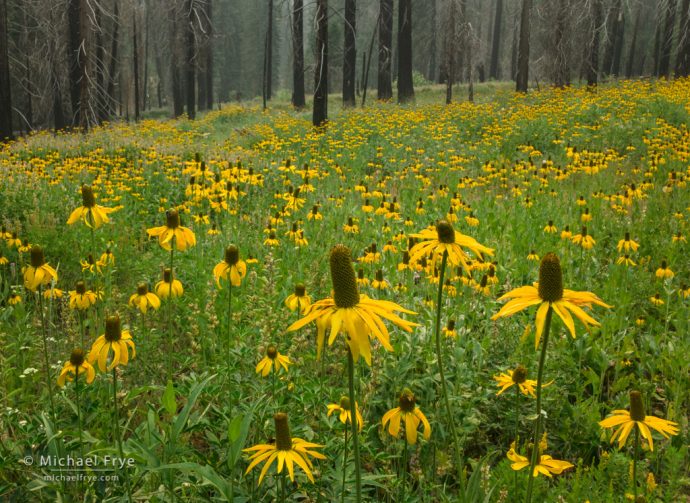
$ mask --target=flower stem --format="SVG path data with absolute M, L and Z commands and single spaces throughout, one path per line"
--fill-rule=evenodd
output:
M 519 406 L 520 394 L 519 385 L 515 384 L 515 422 L 515 431 L 514 436 L 515 448 L 517 448 L 519 441 Z M 513 499 L 517 501 L 518 495 L 518 473 L 516 470 L 514 473 L 514 487 L 515 493 Z
M 48 356 L 48 352 L 46 328 L 43 306 L 42 288 L 39 285 L 38 292 L 39 308 L 41 323 L 44 359 L 45 375 L 52 418 L 54 425 L 57 429 L 57 419 L 53 397 L 53 393 L 52 382 L 50 378 L 50 368 Z
M 349 395 L 351 414 L 351 424 L 353 443 L 353 450 L 355 466 L 356 496 L 357 503 L 361 503 L 362 499 L 361 488 L 361 473 L 360 456 L 357 429 L 357 424 L 356 405 L 354 387 L 354 362 L 351 350 L 348 346 L 348 373 Z
M 79 443 L 79 450 L 81 459 L 84 459 L 82 425 L 80 407 L 81 409 L 80 403 L 79 390 L 80 392 L 79 379 L 79 366 L 76 366 L 75 371 L 75 402 L 77 414 L 77 420 Z M 83 481 L 80 480 L 79 488 L 83 493 Z
M 341 499 L 341 503 L 344 503 L 345 499 L 345 494 L 346 472 L 348 453 L 348 429 L 347 424 L 344 431 L 344 449 L 342 471 L 343 469 L 342 480 Z
M 405 502 L 405 496 L 406 482 L 408 466 L 408 446 L 407 441 L 405 438 L 403 445 L 400 484 L 401 484 L 400 491 L 400 497 L 399 502 Z
M 446 409 L 446 413 L 453 439 L 457 457 L 458 482 L 463 485 L 463 466 L 462 455 L 456 428 L 449 400 L 444 371 L 442 358 L 440 332 L 441 309 L 443 292 L 444 276 L 448 255 L 447 251 L 444 251 L 439 273 L 439 283 L 436 306 L 436 316 L 434 332 L 437 362 L 440 378 L 442 392 Z
M 174 264 L 174 252 L 175 238 L 173 237 L 170 244 L 170 280 L 168 296 L 168 311 L 167 315 L 168 319 L 167 321 L 168 325 L 168 365 L 167 380 L 172 382 L 173 370 L 173 333 L 172 310 L 173 294 L 174 272 L 173 266 Z
M 116 439 L 119 457 L 123 463 L 125 459 L 123 452 L 119 420 L 119 410 L 117 402 L 117 377 L 116 368 L 112 368 L 113 406 Z M 129 476 L 126 468 L 121 468 L 124 476 L 128 500 L 131 503 L 132 500 Z
M 533 446 L 530 466 L 530 470 L 528 476 L 528 484 L 526 500 L 527 503 L 531 503 L 534 479 L 534 470 L 540 455 L 539 450 L 539 444 L 542 426 L 542 391 L 543 373 L 552 315 L 553 308 L 549 305 L 544 323 L 542 347 L 539 363 L 538 372 L 536 394 L 536 404 L 537 416 L 535 426 L 535 431 L 533 439 Z
M 634 453 L 633 460 L 632 475 L 633 493 L 634 497 L 633 501 L 637 501 L 638 490 L 637 483 L 637 461 L 639 454 L 639 428 L 636 423 L 634 426 L 635 431 L 634 444 Z
M 228 386 L 230 388 L 230 378 L 231 366 L 230 364 L 231 360 L 230 356 L 231 348 L 231 333 L 232 311 L 232 284 L 230 278 L 228 278 L 228 300 L 227 323 L 226 353 L 227 378 Z

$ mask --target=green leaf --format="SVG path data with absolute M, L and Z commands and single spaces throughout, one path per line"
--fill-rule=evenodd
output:
M 215 377 L 215 374 L 208 377 L 200 383 L 196 383 L 192 388 L 188 397 L 188 399 L 183 409 L 177 417 L 174 422 L 171 434 L 171 438 L 172 442 L 175 442 L 183 430 L 188 420 L 190 414 L 198 398 L 205 386 L 209 383 L 211 379 Z M 169 383 L 170 387 L 171 383 Z
M 162 396 L 162 404 L 165 410 L 171 415 L 175 413 L 177 406 L 176 404 L 174 387 L 172 381 L 173 380 L 168 380 L 165 391 Z

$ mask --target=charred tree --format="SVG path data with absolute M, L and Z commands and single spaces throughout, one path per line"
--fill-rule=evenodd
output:
M 690 73 L 690 0 L 683 0 L 681 11 L 681 15 L 679 27 L 678 45 L 676 62 L 675 77 L 687 77 Z
M 501 40 L 502 24 L 503 0 L 497 0 L 495 14 L 493 32 L 492 49 L 490 63 L 489 77 L 496 80 L 500 79 L 499 66 L 499 59 Z
M 8 30 L 7 7 L 6 0 L 0 0 L 0 142 L 9 139 L 13 139 L 12 114 L 12 107 L 8 45 Z
M 294 0 L 292 18 L 292 40 L 293 62 L 293 89 L 291 102 L 294 107 L 299 109 L 305 106 L 304 64 L 303 31 L 303 0 Z
M 186 98 L 187 114 L 190 119 L 195 119 L 195 108 L 196 103 L 195 80 L 196 73 L 195 68 L 195 55 L 196 49 L 194 29 L 194 24 L 195 14 L 194 12 L 195 4 L 194 0 L 187 0 L 186 12 L 187 16 L 186 21 L 186 43 L 185 71 L 186 77 L 185 81 L 186 89 Z
M 107 117 L 111 117 L 115 115 L 116 105 L 118 101 L 115 95 L 115 84 L 117 75 L 118 59 L 119 33 L 119 0 L 114 0 L 113 19 L 113 33 L 112 38 L 109 64 L 108 69 L 108 80 L 106 102 Z
M 207 43 L 205 53 L 205 67 L 206 77 L 205 81 L 206 85 L 205 95 L 206 99 L 206 109 L 211 110 L 213 107 L 213 39 L 214 32 L 213 21 L 213 0 L 206 0 L 205 7 L 205 16 L 207 31 L 206 37 L 207 39 Z
M 436 41 L 437 9 L 437 4 L 436 0 L 431 0 L 430 4 L 431 16 L 431 28 L 429 54 L 429 63 L 427 71 L 427 79 L 431 82 L 435 82 L 437 78 L 437 45 Z
M 522 7 L 520 25 L 520 32 L 518 48 L 517 61 L 516 91 L 526 93 L 528 88 L 529 66 L 530 40 L 530 17 L 532 5 L 532 0 L 522 0 Z
M 393 0 L 380 0 L 379 27 L 378 66 L 377 99 L 382 100 L 390 100 L 392 97 L 392 77 L 391 73 L 392 55 L 393 10 Z
M 272 60 L 273 48 L 273 0 L 268 0 L 268 10 L 267 29 L 265 37 L 264 57 L 262 91 L 264 107 L 266 109 L 266 102 L 272 98 L 272 70 L 273 64 Z
M 451 0 L 449 7 L 449 15 L 447 21 L 447 26 L 445 31 L 444 54 L 444 68 L 446 88 L 446 94 L 445 103 L 451 105 L 452 101 L 453 86 L 455 79 L 456 39 L 456 4 L 455 0 Z
M 659 63 L 659 76 L 663 76 L 669 79 L 671 70 L 670 65 L 671 54 L 673 45 L 673 37 L 675 25 L 676 5 L 675 0 L 667 0 L 665 11 L 665 21 L 663 33 L 661 37 L 661 43 Z
M 135 121 L 138 121 L 140 117 L 140 85 L 138 45 L 137 23 L 136 22 L 137 13 L 136 8 L 133 10 L 132 21 L 132 45 L 134 88 L 134 105 Z
M 412 0 L 400 0 L 399 4 L 398 23 L 398 49 L 397 51 L 398 69 L 397 90 L 399 103 L 406 103 L 414 100 L 414 91 L 412 69 Z
M 602 23 L 602 17 L 603 13 L 601 0 L 595 0 L 592 6 L 591 25 L 591 29 L 588 47 L 587 66 L 587 86 L 596 86 L 598 82 L 599 56 L 600 44 L 600 34 Z
M 180 58 L 178 42 L 179 32 L 179 22 L 178 15 L 174 2 L 170 7 L 169 13 L 170 21 L 170 40 L 169 42 L 171 55 L 170 55 L 172 95 L 173 101 L 173 116 L 178 117 L 184 113 L 184 98 L 183 93 L 181 71 L 179 63 Z
M 346 107 L 355 107 L 355 101 L 356 62 L 356 0 L 345 0 L 344 33 L 343 77 L 343 105 Z
M 70 97 L 72 109 L 72 116 L 71 125 L 75 125 L 87 126 L 86 119 L 87 96 L 88 92 L 88 84 L 86 76 L 86 41 L 83 34 L 85 13 L 82 4 L 82 0 L 69 0 L 68 9 L 69 55 L 69 69 Z
M 316 17 L 315 21 L 316 29 L 316 54 L 314 96 L 313 103 L 313 126 L 321 126 L 327 121 L 328 89 L 328 19 L 327 15 L 328 5 L 328 0 L 317 0 L 316 5 Z
M 635 14 L 632 31 L 632 36 L 628 56 L 625 75 L 626 75 L 626 78 L 632 78 L 634 69 L 634 64 L 636 57 L 637 41 L 640 21 L 642 8 L 641 6 L 638 6 Z

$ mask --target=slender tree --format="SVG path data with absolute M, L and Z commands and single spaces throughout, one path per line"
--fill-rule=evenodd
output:
M 431 27 L 429 51 L 429 64 L 427 70 L 427 79 L 431 82 L 435 82 L 437 78 L 437 39 L 437 0 L 431 0 L 429 5 L 431 21 Z
M 489 77 L 497 80 L 500 78 L 499 67 L 499 58 L 501 42 L 502 24 L 503 0 L 497 0 L 496 3 L 493 33 L 492 50 L 491 55 Z
M 95 92 L 96 116 L 97 123 L 101 123 L 107 119 L 107 102 L 105 76 L 106 64 L 104 60 L 105 49 L 104 44 L 104 29 L 102 11 L 102 5 L 95 6 L 95 27 L 96 31 L 95 50 L 95 64 L 96 86 Z
M 397 81 L 398 103 L 406 103 L 414 100 L 414 93 L 412 65 L 412 0 L 399 0 L 398 28 L 398 77 Z
M 272 73 L 273 65 L 272 61 L 273 49 L 273 0 L 268 0 L 268 11 L 267 28 L 265 37 L 264 52 L 263 79 L 262 93 L 264 106 L 266 109 L 266 101 L 270 100 L 272 96 Z
M 675 75 L 677 77 L 687 77 L 690 73 L 690 0 L 683 0 L 681 8 L 681 14 L 679 28 L 678 44 Z
M 7 8 L 6 0 L 0 0 L 0 143 L 4 140 L 13 138 L 12 117 L 12 107 L 8 45 L 8 31 Z
M 205 80 L 206 84 L 206 109 L 211 110 L 213 107 L 213 99 L 214 95 L 213 90 L 213 38 L 214 34 L 213 17 L 213 0 L 206 0 L 205 7 L 205 16 L 207 32 L 206 36 L 207 42 L 205 54 L 205 66 L 206 76 Z
M 343 87 L 342 91 L 343 95 L 343 105 L 346 107 L 355 107 L 356 58 L 356 0 L 345 0 L 344 31 L 343 81 Z
M 569 65 L 567 49 L 566 30 L 568 11 L 567 12 L 568 4 L 566 0 L 558 0 L 558 10 L 556 16 L 554 46 L 556 53 L 555 64 L 554 83 L 556 87 L 562 88 L 570 84 L 569 69 Z
M 169 8 L 170 29 L 169 33 L 170 37 L 169 43 L 170 47 L 170 65 L 173 105 L 173 117 L 179 117 L 184 111 L 184 102 L 180 62 L 179 47 L 178 43 L 179 31 L 179 23 L 178 14 L 175 2 L 172 2 Z
M 598 82 L 599 56 L 600 46 L 600 35 L 602 24 L 602 0 L 594 0 L 591 6 L 590 23 L 590 31 L 588 45 L 588 54 L 586 60 L 587 86 L 596 86 Z
M 673 37 L 675 25 L 675 19 L 677 6 L 675 0 L 667 0 L 665 7 L 665 23 L 661 43 L 661 49 L 659 68 L 659 76 L 663 76 L 669 79 L 671 70 L 670 62 L 673 45 Z
M 316 50 L 315 79 L 313 105 L 313 126 L 321 126 L 326 122 L 328 114 L 327 112 L 328 96 L 328 0 L 316 0 L 316 13 L 315 17 L 316 33 Z
M 378 59 L 378 75 L 377 98 L 380 100 L 388 100 L 392 98 L 392 79 L 391 74 L 392 52 L 393 12 L 393 0 L 380 0 L 380 5 L 379 24 L 378 28 L 379 34 Z
M 134 99 L 135 121 L 138 121 L 140 117 L 140 96 L 139 63 L 137 29 L 136 16 L 137 18 L 137 11 L 135 6 L 132 16 L 132 45 L 134 86 Z
M 186 86 L 186 96 L 187 114 L 190 119 L 195 119 L 196 92 L 195 87 L 195 78 L 196 74 L 195 67 L 195 57 L 196 49 L 194 29 L 195 11 L 195 0 L 187 0 L 186 13 L 187 13 L 186 24 L 186 56 L 185 60 Z
M 84 23 L 85 17 L 84 7 L 82 4 L 83 0 L 69 0 L 68 9 L 68 23 L 70 55 L 69 60 L 70 97 L 72 109 L 72 125 L 76 125 L 87 126 L 86 121 L 86 113 L 88 90 L 88 85 L 86 73 L 86 41 L 83 32 L 85 29 Z
M 636 59 L 636 53 L 638 36 L 642 7 L 637 5 L 633 24 L 632 33 L 625 74 L 627 78 L 631 78 L 633 75 L 634 67 L 634 63 Z
M 304 64 L 303 33 L 303 0 L 293 0 L 292 27 L 292 40 L 293 62 L 293 89 L 291 102 L 294 107 L 299 109 L 305 106 Z
M 445 32 L 444 51 L 444 69 L 446 88 L 446 95 L 445 104 L 452 104 L 453 85 L 455 80 L 456 41 L 456 0 L 451 0 L 448 7 L 449 11 Z
M 529 64 L 530 42 L 530 18 L 532 6 L 532 0 L 523 0 L 520 23 L 520 32 L 517 59 L 516 91 L 526 93 L 528 88 Z

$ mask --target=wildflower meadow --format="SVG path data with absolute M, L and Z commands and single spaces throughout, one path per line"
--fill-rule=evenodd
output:
M 226 105 L 197 118 L 104 124 L 86 132 L 37 132 L 0 146 L 0 497 L 4 501 L 467 502 L 689 502 L 690 318 L 690 79 L 612 82 L 591 90 L 578 87 L 515 94 L 497 84 L 478 85 L 474 101 L 441 106 L 441 87 L 420 89 L 415 105 L 380 103 L 333 113 L 325 126 L 313 128 L 309 114 L 276 101 L 266 112 L 253 102 Z

